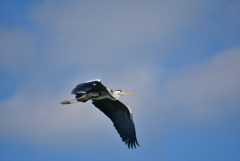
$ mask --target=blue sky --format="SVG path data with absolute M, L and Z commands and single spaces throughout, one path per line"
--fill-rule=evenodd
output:
M 239 161 L 240 137 L 240 71 L 240 18 L 240 0 L 210 0 L 192 1 L 188 0 L 156 1 L 152 0 L 146 1 L 124 0 L 120 1 L 42 0 L 28 0 L 22 1 L 10 0 L 0 2 L 0 160 L 8 161 L 31 160 L 39 161 L 66 160 L 126 160 L 199 161 L 205 160 L 214 161 Z M 59 104 L 62 100 L 75 98 L 69 93 L 79 83 L 97 78 L 101 79 L 103 84 L 114 89 L 122 89 L 135 95 L 120 97 L 121 101 L 131 107 L 136 128 L 137 136 L 140 147 L 133 150 L 128 149 L 121 141 L 110 120 L 89 102 L 64 106 Z

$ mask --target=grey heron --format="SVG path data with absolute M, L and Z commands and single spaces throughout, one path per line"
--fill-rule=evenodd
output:
M 96 80 L 91 80 L 84 83 L 79 84 L 72 90 L 71 94 L 75 94 L 76 95 L 74 100 L 65 101 L 59 102 L 62 104 L 69 104 L 79 102 L 87 102 L 88 100 L 92 100 L 92 103 L 107 116 L 110 118 L 119 134 L 122 139 L 123 142 L 128 145 L 128 148 L 136 148 L 136 145 L 140 146 L 139 145 L 136 137 L 135 126 L 133 120 L 132 113 L 129 107 L 122 103 L 118 100 L 121 94 L 122 95 L 133 95 L 132 93 L 128 93 L 124 92 L 121 90 L 117 90 L 113 91 L 113 90 L 106 87 L 102 84 L 100 79 L 94 79 Z

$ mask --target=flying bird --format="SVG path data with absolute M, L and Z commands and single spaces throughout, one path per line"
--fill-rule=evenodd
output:
M 128 145 L 128 148 L 136 148 L 136 145 L 140 146 L 139 145 L 136 137 L 135 126 L 133 120 L 132 112 L 131 112 L 130 108 L 118 100 L 119 99 L 121 95 L 133 95 L 132 93 L 128 93 L 124 92 L 121 90 L 117 90 L 113 91 L 113 90 L 106 87 L 102 84 L 100 79 L 94 79 L 96 80 L 91 80 L 84 83 L 79 84 L 72 90 L 71 94 L 75 94 L 76 99 L 67 101 L 67 100 L 60 102 L 62 104 L 69 104 L 79 102 L 87 102 L 88 100 L 92 100 L 92 103 L 107 116 L 111 119 L 123 142 Z

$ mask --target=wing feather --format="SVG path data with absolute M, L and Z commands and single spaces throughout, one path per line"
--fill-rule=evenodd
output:
M 72 90 L 71 94 L 80 94 L 90 92 L 96 85 L 100 83 L 100 80 L 98 79 L 90 81 L 83 83 L 79 84 Z
M 115 99 L 112 95 L 112 90 L 106 87 L 102 84 L 100 79 L 96 79 L 94 80 L 88 81 L 84 83 L 79 84 L 72 90 L 71 94 L 74 94 L 78 96 L 76 97 L 78 97 L 84 94 L 84 93 L 95 92 L 100 93 L 104 93 L 108 95 L 112 100 L 116 100 Z
M 140 146 L 139 145 L 136 136 L 135 128 L 134 123 L 132 119 L 131 112 L 128 107 L 119 101 L 118 100 L 114 101 L 109 99 L 102 99 L 104 100 L 93 101 L 93 104 L 107 116 L 112 120 L 113 124 L 118 132 L 123 141 L 128 145 L 128 148 L 136 148 L 136 145 Z

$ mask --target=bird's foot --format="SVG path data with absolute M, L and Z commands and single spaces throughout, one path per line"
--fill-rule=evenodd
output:
M 61 102 L 59 103 L 61 104 L 71 104 L 71 102 L 66 100 L 65 100 Z
M 61 104 L 65 105 L 63 104 L 69 104 L 76 103 L 76 102 L 75 98 L 74 100 L 65 100 L 59 103 Z

